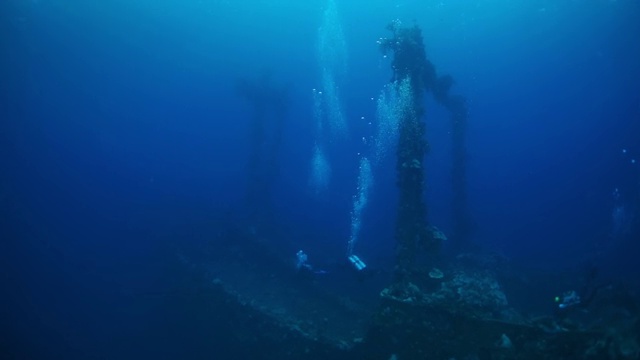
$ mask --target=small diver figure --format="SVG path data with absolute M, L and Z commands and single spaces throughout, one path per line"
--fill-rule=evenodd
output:
M 574 290 L 567 291 L 561 296 L 556 296 L 554 300 L 558 305 L 558 309 L 563 311 L 575 307 L 577 307 L 582 304 L 581 296 Z
M 597 268 L 592 266 L 587 269 L 587 280 L 580 292 L 573 290 L 564 292 L 562 296 L 556 296 L 554 300 L 557 304 L 556 311 L 556 315 L 563 317 L 574 310 L 581 309 L 586 309 L 603 289 L 610 287 L 610 284 L 606 283 L 598 285 L 594 284 L 598 273 Z
M 349 255 L 346 263 L 340 263 L 343 265 L 336 264 L 335 269 L 338 273 L 342 273 L 346 271 L 350 273 L 354 273 L 357 275 L 357 279 L 361 281 L 371 277 L 375 272 L 371 271 L 361 258 L 356 255 Z M 307 254 L 303 250 L 299 250 L 296 254 L 296 258 L 295 265 L 297 272 L 305 277 L 314 277 L 321 275 L 329 274 L 329 271 L 315 267 L 309 262 Z
M 317 275 L 322 275 L 327 273 L 327 271 L 319 269 L 314 268 L 308 261 L 308 255 L 304 251 L 300 250 L 296 254 L 296 268 L 298 272 L 302 274 Z

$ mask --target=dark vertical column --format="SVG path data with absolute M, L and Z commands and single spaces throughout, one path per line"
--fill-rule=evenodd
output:
M 280 88 L 273 83 L 269 73 L 265 73 L 255 81 L 240 80 L 237 84 L 237 93 L 247 101 L 252 112 L 249 124 L 249 156 L 247 170 L 247 177 L 246 204 L 249 220 L 255 223 L 260 223 L 268 221 L 265 217 L 272 213 L 272 188 L 279 171 L 280 148 L 282 141 L 282 133 L 288 108 L 288 95 L 285 87 Z
M 453 233 L 451 237 L 452 247 L 455 252 L 468 250 L 470 243 L 471 220 L 468 208 L 467 189 L 467 168 L 466 137 L 468 110 L 465 98 L 459 95 L 450 95 L 449 91 L 454 82 L 453 78 L 449 75 L 446 75 L 438 77 L 432 76 L 433 81 L 426 83 L 426 86 L 431 89 L 435 100 L 449 111 L 452 125 L 452 137 L 451 141 L 452 147 L 452 172 L 451 176 L 453 197 L 452 202 L 452 213 Z
M 382 52 L 393 52 L 394 58 L 392 63 L 393 75 L 393 81 L 401 81 L 408 78 L 411 84 L 412 97 L 413 103 L 410 111 L 403 112 L 399 121 L 399 135 L 397 153 L 397 185 L 399 189 L 399 199 L 395 233 L 397 243 L 396 266 L 395 272 L 396 282 L 403 283 L 407 282 L 412 269 L 415 265 L 415 260 L 419 245 L 427 239 L 427 208 L 424 196 L 424 158 L 428 148 L 425 133 L 423 98 L 425 90 L 424 78 L 430 75 L 432 70 L 426 58 L 421 30 L 416 26 L 409 28 L 402 27 L 398 20 L 390 24 L 388 28 L 393 34 L 391 38 L 379 40 Z

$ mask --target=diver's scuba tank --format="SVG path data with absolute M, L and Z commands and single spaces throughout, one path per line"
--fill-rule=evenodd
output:
M 353 255 L 348 256 L 348 257 L 349 262 L 355 270 L 359 272 L 364 270 L 367 266 L 357 255 Z

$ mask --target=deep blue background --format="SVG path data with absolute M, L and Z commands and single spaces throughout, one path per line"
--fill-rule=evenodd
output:
M 242 212 L 248 145 L 249 109 L 233 88 L 237 78 L 257 78 L 264 70 L 272 71 L 279 83 L 291 85 L 291 106 L 285 129 L 281 173 L 275 189 L 278 220 L 288 226 L 287 242 L 310 250 L 316 258 L 340 258 L 345 251 L 357 175 L 358 153 L 367 150 L 360 139 L 372 132 L 364 119 L 375 119 L 375 99 L 390 76 L 389 59 L 383 59 L 375 44 L 390 19 L 399 18 L 410 25 L 413 20 L 423 28 L 427 52 L 440 74 L 450 74 L 457 80 L 453 92 L 466 96 L 470 106 L 468 138 L 470 207 L 476 224 L 474 242 L 531 266 L 567 268 L 588 261 L 597 262 L 608 276 L 632 279 L 640 273 L 636 260 L 639 241 L 617 244 L 610 235 L 614 188 L 619 188 L 631 208 L 638 207 L 640 168 L 631 159 L 640 160 L 640 2 L 631 0 L 597 1 L 358 1 L 337 4 L 348 47 L 349 73 L 340 93 L 351 131 L 347 140 L 335 140 L 328 155 L 334 171 L 328 192 L 317 198 L 308 185 L 314 134 L 311 89 L 321 86 L 316 39 L 325 1 L 84 1 L 8 0 L 0 8 L 1 51 L 0 144 L 1 258 L 3 345 L 69 354 L 90 353 L 105 347 L 105 335 L 127 337 L 146 330 L 146 317 L 126 301 L 128 294 L 162 288 L 163 265 L 171 249 L 210 239 L 218 212 Z M 447 114 L 432 101 L 428 103 L 428 135 L 432 148 L 427 163 L 429 220 L 449 232 L 449 127 Z M 364 215 L 359 251 L 373 259 L 393 247 L 395 191 L 392 158 L 374 170 L 375 187 Z

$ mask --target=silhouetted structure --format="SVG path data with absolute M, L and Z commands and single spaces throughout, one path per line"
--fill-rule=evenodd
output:
M 252 111 L 249 128 L 249 137 L 250 149 L 247 170 L 248 183 L 247 183 L 246 204 L 249 210 L 250 220 L 257 221 L 270 212 L 271 208 L 273 183 L 279 172 L 280 162 L 280 149 L 282 142 L 282 133 L 289 106 L 288 101 L 288 91 L 286 87 L 280 87 L 274 84 L 269 73 L 265 73 L 255 81 L 239 80 L 237 84 L 237 90 L 239 95 L 247 100 Z
M 449 91 L 454 82 L 451 76 L 447 75 L 438 78 L 431 86 L 434 97 L 438 103 L 442 104 L 449 112 L 451 117 L 452 131 L 452 190 L 453 194 L 452 209 L 453 233 L 451 239 L 455 251 L 468 250 L 469 245 L 470 225 L 470 217 L 468 208 L 467 193 L 467 181 L 466 166 L 467 156 L 465 143 L 468 111 L 465 98 L 459 95 L 450 95 Z

